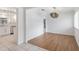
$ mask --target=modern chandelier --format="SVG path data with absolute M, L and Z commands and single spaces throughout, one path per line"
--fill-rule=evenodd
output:
M 58 18 L 59 14 L 59 10 L 55 7 L 53 7 L 53 10 L 50 14 L 51 17 L 54 18 Z

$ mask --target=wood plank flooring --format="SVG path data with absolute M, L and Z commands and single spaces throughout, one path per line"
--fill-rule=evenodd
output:
M 28 41 L 28 42 L 32 44 L 40 47 L 46 49 L 50 51 L 79 51 L 79 49 L 76 42 L 75 38 L 72 36 L 67 35 L 63 35 L 52 33 L 44 33 L 44 34 L 37 37 Z

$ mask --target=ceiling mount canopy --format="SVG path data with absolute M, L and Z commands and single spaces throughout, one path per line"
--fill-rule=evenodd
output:
M 51 17 L 54 18 L 58 18 L 59 16 L 59 10 L 55 7 L 53 7 L 53 10 L 50 14 Z

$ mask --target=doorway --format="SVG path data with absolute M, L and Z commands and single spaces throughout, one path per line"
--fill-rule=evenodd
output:
M 17 23 L 16 18 L 16 8 L 14 7 L 3 7 L 5 8 L 1 7 L 0 10 L 0 50 L 10 50 L 8 51 L 12 50 L 12 46 L 13 48 L 16 44 L 16 38 L 17 34 L 16 27 Z

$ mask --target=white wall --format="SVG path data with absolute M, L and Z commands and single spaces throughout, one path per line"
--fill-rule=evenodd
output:
M 26 33 L 25 28 L 25 19 L 24 12 L 25 14 L 24 8 L 20 7 L 18 8 L 17 9 L 17 33 L 18 31 L 17 36 L 17 43 L 20 44 L 24 43 L 25 41 L 25 31 Z
M 74 33 L 74 26 L 73 28 L 74 24 L 74 12 L 70 11 L 72 12 L 60 12 L 60 14 L 58 18 L 56 19 L 51 18 L 48 14 L 47 17 L 47 32 L 57 33 L 60 34 L 69 35 L 73 35 Z
M 79 29 L 78 28 L 74 28 L 75 34 L 74 34 L 76 41 L 78 45 L 79 48 Z
M 77 11 L 76 13 L 75 11 L 74 20 L 74 34 L 76 41 L 79 47 L 79 11 Z
M 41 9 L 37 8 L 34 8 L 32 9 L 27 10 L 26 8 L 26 38 L 27 40 L 26 41 L 33 38 L 38 36 L 42 34 L 43 32 L 43 22 L 42 18 L 39 13 L 40 11 L 39 10 Z

